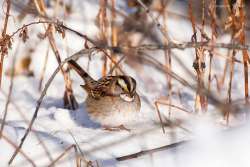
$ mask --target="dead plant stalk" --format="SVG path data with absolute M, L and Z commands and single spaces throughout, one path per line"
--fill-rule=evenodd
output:
M 7 48 L 8 50 L 7 45 L 9 44 L 5 42 L 7 42 L 10 40 L 5 40 L 8 38 L 7 31 L 8 22 L 10 13 L 11 1 L 12 0 L 5 0 L 6 4 L 7 3 L 5 16 L 4 21 L 3 29 L 2 33 L 2 37 L 0 41 L 1 41 L 1 51 L 0 68 L 0 88 L 1 86 L 2 80 L 3 68 L 4 58 L 7 53 L 8 53 Z

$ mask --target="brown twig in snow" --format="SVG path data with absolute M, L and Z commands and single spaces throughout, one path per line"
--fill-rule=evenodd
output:
M 162 131 L 165 135 L 165 130 L 164 126 L 160 112 L 158 105 L 158 103 L 156 102 L 154 103 L 156 108 L 157 114 L 159 118 L 162 129 Z
M 72 134 L 70 130 L 68 130 L 69 133 L 73 139 L 75 143 L 75 150 L 77 155 L 77 147 L 79 151 L 81 155 L 81 156 L 76 155 L 78 156 L 80 160 L 83 160 L 85 164 L 90 164 L 91 167 L 92 167 L 92 162 L 86 159 L 81 148 L 80 147 L 80 146 L 73 134 Z
M 20 149 L 20 151 L 19 151 L 21 155 L 23 155 L 33 167 L 37 167 L 36 166 L 32 159 L 25 153 Z M 13 147 L 16 149 L 18 148 L 16 144 L 14 143 L 16 142 L 11 141 L 9 138 L 4 135 L 2 135 L 3 139 Z
M 71 145 L 65 149 L 65 151 L 58 156 L 55 160 L 48 165 L 48 167 L 53 167 L 56 163 L 57 162 L 68 152 L 73 148 L 75 148 L 77 147 L 73 144 Z
M 186 140 L 175 143 L 171 144 L 156 148 L 147 150 L 144 150 L 139 152 L 124 156 L 118 157 L 116 159 L 117 161 L 121 161 L 137 158 L 145 155 L 150 154 L 161 151 L 172 149 L 176 148 L 185 144 L 189 142 L 188 141 L 184 141 Z
M 5 123 L 7 115 L 8 109 L 9 104 L 11 100 L 11 98 L 13 87 L 15 70 L 16 56 L 19 50 L 20 43 L 18 43 L 18 45 L 13 55 L 13 59 L 12 66 L 10 72 L 11 70 L 10 79 L 9 91 L 8 94 L 7 99 L 4 110 L 3 119 L 0 130 L 0 139 L 1 139 Z
M 178 110 L 183 111 L 186 113 L 191 114 L 192 112 L 186 109 L 173 104 L 163 101 L 160 101 L 158 100 L 154 103 L 165 105 L 178 109 Z

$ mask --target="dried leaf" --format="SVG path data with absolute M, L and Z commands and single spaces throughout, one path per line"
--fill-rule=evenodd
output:
M 20 32 L 19 35 L 20 38 L 22 38 L 22 41 L 25 43 L 29 37 L 28 36 L 28 31 L 27 26 L 24 26 Z
M 57 23 L 55 24 L 55 28 L 57 32 L 61 34 L 62 38 L 65 38 L 65 30 L 62 25 L 63 25 L 63 22 L 61 22 L 57 20 Z
M 7 34 L 3 37 L 5 38 L 1 38 L 0 41 L 0 49 L 1 55 L 7 55 L 8 53 L 8 49 L 11 49 L 12 47 L 12 45 L 11 36 Z

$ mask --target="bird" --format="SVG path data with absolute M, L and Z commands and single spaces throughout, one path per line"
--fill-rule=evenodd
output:
M 77 62 L 73 60 L 69 60 L 68 63 L 69 67 L 76 71 L 83 80 L 84 80 L 85 84 L 80 86 L 87 92 L 87 97 L 85 103 L 86 110 L 91 120 L 98 123 L 107 130 L 126 130 L 131 131 L 123 125 L 128 122 L 135 119 L 136 115 L 140 111 L 141 107 L 141 101 L 139 96 L 136 90 L 136 81 L 133 77 L 126 75 L 109 76 L 105 76 L 97 80 L 93 79 L 85 70 L 83 70 Z

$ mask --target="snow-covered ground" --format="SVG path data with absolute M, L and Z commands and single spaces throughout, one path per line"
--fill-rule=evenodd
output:
M 173 91 L 181 91 L 182 101 L 175 93 L 172 97 L 172 104 L 184 108 L 191 112 L 185 112 L 175 108 L 171 108 L 171 113 L 169 118 L 169 107 L 160 106 L 160 110 L 165 122 L 169 124 L 165 126 L 165 133 L 162 132 L 161 125 L 154 104 L 155 100 L 167 94 L 166 82 L 166 76 L 154 68 L 146 65 L 142 66 L 143 70 L 139 71 L 124 63 L 121 67 L 137 80 L 138 90 L 142 100 L 141 112 L 137 115 L 126 125 L 131 131 L 125 131 L 113 132 L 104 130 L 96 123 L 90 120 L 84 108 L 84 102 L 86 94 L 79 85 L 84 82 L 73 72 L 71 73 L 74 93 L 80 106 L 76 111 L 64 109 L 63 105 L 64 81 L 60 72 L 56 77 L 49 88 L 43 101 L 32 129 L 23 145 L 22 150 L 37 166 L 47 166 L 69 147 L 73 144 L 77 144 L 79 154 L 88 161 L 92 161 L 94 166 L 137 166 L 202 167 L 246 167 L 250 166 L 250 139 L 250 125 L 246 123 L 245 117 L 230 117 L 231 128 L 227 127 L 217 107 L 209 103 L 207 114 L 194 114 L 195 91 L 183 86 L 174 80 Z M 4 139 L 9 138 L 14 145 L 18 146 L 34 113 L 38 99 L 41 94 L 38 88 L 42 68 L 48 46 L 48 41 L 37 39 L 36 33 L 44 31 L 41 25 L 33 25 L 29 30 L 29 38 L 27 42 L 18 44 L 18 36 L 14 39 L 13 46 L 5 60 L 4 70 L 10 69 L 15 49 L 19 47 L 16 57 L 19 58 L 26 55 L 29 48 L 34 48 L 31 67 L 34 72 L 34 77 L 18 76 L 14 78 L 13 89 L 3 133 L 6 138 L 0 139 L 0 166 L 6 166 L 16 148 Z M 73 13 L 64 19 L 65 24 L 93 39 L 97 37 L 99 30 L 95 23 L 96 16 L 99 9 L 99 1 L 75 0 L 73 4 Z M 189 41 L 192 35 L 192 30 L 188 20 L 179 20 L 167 18 L 169 37 L 178 42 Z M 84 40 L 69 32 L 63 40 L 60 35 L 56 36 L 56 42 L 61 53 L 62 59 L 80 50 L 84 45 Z M 243 71 L 243 64 L 236 64 L 232 90 L 233 99 L 244 99 Z M 187 140 L 188 142 L 175 147 L 123 161 L 117 161 L 116 158 L 145 150 L 149 150 Z M 174 49 L 173 56 L 177 56 L 191 72 L 195 74 L 192 68 L 194 49 L 178 50 Z M 92 57 L 88 72 L 96 79 L 101 78 L 102 62 L 101 57 L 97 54 Z M 2 119 L 10 83 L 10 77 L 4 75 L 0 95 L 0 117 Z M 66 167 L 76 166 L 76 152 L 72 149 L 54 165 Z M 13 10 L 11 13 L 14 17 L 10 17 L 8 32 L 12 33 L 21 26 L 30 22 L 33 18 L 29 15 L 19 24 L 15 19 L 16 14 Z M 191 83 L 195 83 L 179 62 L 173 57 L 173 71 Z M 50 49 L 47 68 L 44 80 L 45 84 L 57 66 L 57 63 L 52 51 Z M 214 57 L 213 71 L 222 76 L 225 59 L 220 57 Z M 33 166 L 20 152 L 10 166 Z M 216 91 L 215 82 L 213 82 L 212 91 L 221 99 L 226 99 L 227 90 L 226 83 L 220 93 Z M 82 57 L 79 61 L 84 69 L 87 69 L 88 57 Z M 154 54 L 164 61 L 164 52 L 155 50 Z M 230 42 L 227 35 L 218 40 L 224 42 Z M 122 9 L 125 4 L 121 1 L 117 1 L 118 7 Z M 171 10 L 182 10 L 178 6 L 172 5 Z M 59 19 L 64 16 L 58 11 Z M 1 20 L 3 20 L 3 12 L 1 12 Z M 227 50 L 221 50 L 223 54 Z M 249 111 L 248 107 L 243 109 Z M 229 82 L 227 78 L 225 83 Z

